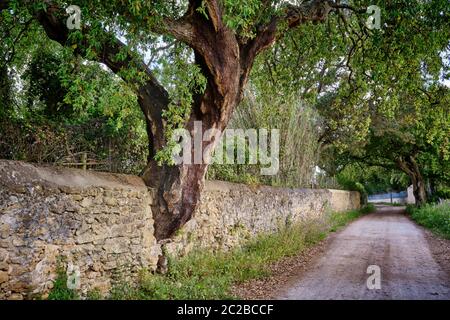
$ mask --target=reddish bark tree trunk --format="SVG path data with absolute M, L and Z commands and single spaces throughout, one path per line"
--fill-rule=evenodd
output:
M 247 72 L 241 66 L 239 47 L 236 37 L 229 29 L 222 27 L 217 31 L 213 24 L 195 13 L 191 21 L 196 42 L 193 46 L 196 58 L 196 62 L 201 68 L 208 81 L 206 91 L 202 95 L 195 97 L 191 116 L 186 126 L 187 130 L 194 136 L 194 121 L 202 121 L 202 136 L 206 130 L 215 129 L 222 131 L 226 128 L 234 109 L 241 100 L 243 87 L 247 79 Z M 155 234 L 158 240 L 171 237 L 173 233 L 190 220 L 196 208 L 200 196 L 208 166 L 204 164 L 184 164 L 173 167 L 166 166 L 158 167 L 154 161 L 150 161 L 143 174 L 144 179 L 148 185 L 157 188 L 157 202 L 154 214 L 155 224 Z M 219 142 L 213 140 L 203 142 L 203 150 Z M 193 144 L 191 152 L 195 151 Z M 193 153 L 191 158 L 195 159 Z M 208 148 L 212 151 L 215 148 Z M 240 76 L 245 73 L 245 77 Z

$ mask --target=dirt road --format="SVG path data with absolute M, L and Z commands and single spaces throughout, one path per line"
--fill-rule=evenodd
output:
M 282 289 L 278 295 L 278 299 L 450 299 L 450 282 L 448 276 L 433 258 L 423 230 L 402 214 L 402 208 L 390 207 L 380 207 L 377 212 L 363 217 L 351 224 L 334 237 L 323 254 L 313 262 L 311 267 L 302 275 L 288 282 L 286 288 Z M 367 289 L 367 279 L 375 273 L 367 273 L 367 268 L 372 265 L 380 266 L 380 289 Z M 370 284 L 376 286 L 376 281 L 371 277 Z

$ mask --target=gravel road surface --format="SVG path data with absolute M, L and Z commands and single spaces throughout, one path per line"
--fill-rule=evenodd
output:
M 450 299 L 450 280 L 447 274 L 435 260 L 426 237 L 425 231 L 410 220 L 405 214 L 402 207 L 379 207 L 377 212 L 363 217 L 352 223 L 333 238 L 324 252 L 302 275 L 288 281 L 275 298 L 282 299 Z M 368 272 L 368 266 L 378 266 L 380 271 L 380 287 L 378 290 L 374 271 Z M 367 288 L 368 279 L 372 289 Z

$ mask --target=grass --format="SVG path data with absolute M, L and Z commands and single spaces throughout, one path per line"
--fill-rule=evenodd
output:
M 228 252 L 211 253 L 206 251 L 195 251 L 182 258 L 169 260 L 169 272 L 165 275 L 144 274 L 137 287 L 126 283 L 116 286 L 111 292 L 110 299 L 230 299 L 239 298 L 230 295 L 230 289 L 233 284 L 242 282 L 251 279 L 266 277 L 270 275 L 269 268 L 270 264 L 284 257 L 295 256 L 307 247 L 315 244 L 324 239 L 329 232 L 335 231 L 357 218 L 363 214 L 374 211 L 374 206 L 368 206 L 360 210 L 356 210 L 343 213 L 332 213 L 325 219 L 291 226 L 277 233 L 261 235 L 252 240 L 244 246 Z
M 150 274 L 144 275 L 139 286 L 136 290 L 125 284 L 115 288 L 112 292 L 111 299 L 118 299 L 229 299 L 236 298 L 229 294 L 229 289 L 233 283 L 261 277 L 268 276 L 269 272 L 267 267 L 270 263 L 278 260 L 283 257 L 294 255 L 301 250 L 308 244 L 315 243 L 324 237 L 323 233 L 319 231 L 321 227 L 312 225 L 302 227 L 296 226 L 290 227 L 277 234 L 259 236 L 244 247 L 227 252 L 210 253 L 206 251 L 196 251 L 180 259 L 169 259 L 169 273 L 163 276 Z
M 64 266 L 64 261 L 60 260 L 59 259 L 57 267 L 57 277 L 54 282 L 52 290 L 51 290 L 47 299 L 50 300 L 78 300 L 79 296 L 75 290 L 72 290 L 67 287 L 67 283 L 68 277 L 67 279 L 66 271 Z
M 419 208 L 412 206 L 407 206 L 407 211 L 416 222 L 421 225 L 431 230 L 438 235 L 450 240 L 450 203 L 446 203 L 438 204 L 427 204 Z

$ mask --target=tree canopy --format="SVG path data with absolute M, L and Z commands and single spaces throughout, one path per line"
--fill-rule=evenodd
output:
M 33 120 L 44 117 L 79 125 L 95 118 L 114 137 L 129 137 L 122 142 L 123 160 L 141 157 L 131 154 L 130 141 L 142 141 L 141 129 L 146 131 L 148 143 L 140 154 L 148 157 L 141 173 L 147 184 L 158 191 L 155 218 L 156 235 L 160 239 L 167 238 L 191 218 L 199 199 L 208 164 L 172 165 L 171 158 L 174 145 L 170 141 L 175 129 L 185 128 L 193 134 L 195 121 L 202 121 L 204 133 L 210 129 L 225 130 L 236 109 L 248 107 L 244 100 L 246 89 L 258 103 L 268 105 L 264 112 L 268 116 L 260 123 L 268 126 L 293 106 L 303 105 L 318 111 L 309 124 L 320 150 L 329 159 L 321 159 L 322 165 L 341 171 L 347 162 L 361 162 L 401 170 L 411 178 L 420 201 L 424 201 L 424 180 L 448 181 L 449 135 L 448 87 L 443 84 L 448 77 L 450 18 L 450 7 L 447 0 L 361 0 L 343 1 L 319 0 L 297 1 L 257 0 L 151 0 L 72 1 L 80 10 L 80 28 L 71 28 L 67 23 L 74 13 L 67 13 L 67 1 L 0 0 L 0 47 L 1 115 L 23 121 L 26 114 Z M 377 20 L 369 6 L 380 8 L 380 25 L 375 28 L 366 22 Z M 211 153 L 219 142 L 217 138 L 202 143 Z

